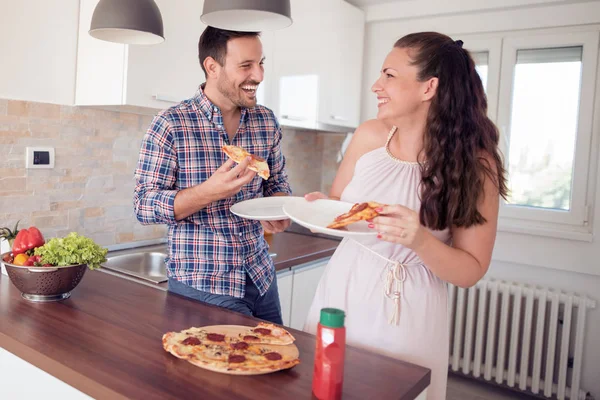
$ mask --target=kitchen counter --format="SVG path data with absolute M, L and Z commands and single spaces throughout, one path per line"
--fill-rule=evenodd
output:
M 289 232 L 284 232 L 274 235 L 266 236 L 266 240 L 270 247 L 269 250 L 277 255 L 274 259 L 275 268 L 277 272 L 302 264 L 332 256 L 340 242 L 335 240 Z
M 21 298 L 20 293 L 5 275 L 0 277 L 0 347 L 77 389 L 95 398 L 176 399 L 195 398 L 216 399 L 269 399 L 310 398 L 315 341 L 314 336 L 291 329 L 300 352 L 301 364 L 290 370 L 255 377 L 225 375 L 204 370 L 172 356 L 162 349 L 161 335 L 169 331 L 177 331 L 191 327 L 221 324 L 254 325 L 257 320 L 237 313 L 211 306 L 96 271 L 88 271 L 69 299 L 54 303 L 31 303 Z M 344 399 L 413 399 L 428 387 L 431 373 L 428 369 L 349 346 L 346 353 Z
M 297 266 L 330 257 L 332 255 L 339 244 L 339 240 L 321 237 L 310 234 L 294 232 L 285 232 L 272 235 L 265 236 L 269 247 L 269 252 L 277 255 L 273 259 L 276 272 L 283 272 Z M 142 247 L 135 247 L 124 250 L 120 250 L 109 252 L 108 257 L 113 255 L 140 252 L 141 251 L 156 251 L 166 253 L 168 252 L 167 243 L 163 244 L 153 245 Z M 129 276 L 102 268 L 102 272 L 113 275 L 120 276 L 126 279 L 163 290 L 167 290 L 168 286 L 167 281 L 159 284 Z

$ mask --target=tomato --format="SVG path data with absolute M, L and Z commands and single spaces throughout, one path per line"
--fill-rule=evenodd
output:
M 14 265 L 23 266 L 28 260 L 28 256 L 25 254 L 19 254 L 15 256 L 13 262 Z

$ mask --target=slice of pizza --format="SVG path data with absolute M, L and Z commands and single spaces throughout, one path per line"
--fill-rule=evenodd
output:
M 249 343 L 256 343 L 278 345 L 285 345 L 292 344 L 295 340 L 294 336 L 286 330 L 276 325 L 268 323 L 260 322 L 256 327 L 250 328 L 247 332 L 240 334 L 240 339 Z
M 240 147 L 231 145 L 223 145 L 222 149 L 226 155 L 234 161 L 239 164 L 247 157 L 251 157 L 251 161 L 248 168 L 256 172 L 261 177 L 266 180 L 269 178 L 270 174 L 268 163 L 262 158 L 252 154 Z
M 327 226 L 327 228 L 336 229 L 341 228 L 358 221 L 371 219 L 379 215 L 376 209 L 384 206 L 384 204 L 379 203 L 371 201 L 372 202 L 355 203 L 349 211 L 336 217 L 332 223 Z

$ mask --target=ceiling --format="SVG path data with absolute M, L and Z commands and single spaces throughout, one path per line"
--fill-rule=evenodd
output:
M 399 0 L 345 0 L 349 3 L 359 7 L 364 7 L 377 4 L 388 3 L 397 1 Z

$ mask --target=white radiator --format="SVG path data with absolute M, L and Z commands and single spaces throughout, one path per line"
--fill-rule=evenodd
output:
M 449 285 L 450 344 L 449 366 L 452 371 L 489 381 L 518 390 L 549 398 L 585 400 L 586 392 L 580 388 L 583 348 L 587 310 L 596 306 L 595 301 L 580 295 L 564 294 L 559 291 L 500 281 L 483 279 L 472 288 L 464 289 Z

